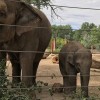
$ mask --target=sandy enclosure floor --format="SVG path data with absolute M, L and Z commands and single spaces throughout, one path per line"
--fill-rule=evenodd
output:
M 65 95 L 62 93 L 54 93 L 54 95 L 52 96 L 50 95 L 49 88 L 51 88 L 51 86 L 55 83 L 61 83 L 62 85 L 62 81 L 63 81 L 60 73 L 59 66 L 58 64 L 53 64 L 51 58 L 53 57 L 49 57 L 46 59 L 42 59 L 39 65 L 39 66 L 37 74 L 37 81 L 43 81 L 44 83 L 48 83 L 48 89 L 47 87 L 45 88 L 44 86 L 43 91 L 42 93 L 37 93 L 37 98 L 39 98 L 41 100 L 72 100 L 72 98 L 68 97 L 65 99 Z M 89 93 L 90 97 L 94 97 L 97 98 L 92 100 L 100 100 L 100 70 L 91 69 L 91 76 L 89 86 Z M 7 74 L 11 75 L 11 65 L 8 60 L 7 64 L 8 68 L 7 69 Z M 78 74 L 77 80 L 77 84 L 80 88 L 80 78 Z M 92 56 L 96 58 L 94 59 L 100 60 L 100 55 L 94 55 Z M 55 76 L 61 76 L 59 77 L 53 77 Z M 46 77 L 49 76 L 51 77 Z M 78 99 L 73 99 L 76 100 Z M 11 81 L 11 78 L 10 79 Z

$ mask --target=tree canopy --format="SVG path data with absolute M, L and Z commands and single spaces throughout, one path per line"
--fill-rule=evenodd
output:
M 59 45 L 62 45 L 60 43 L 60 39 L 62 43 L 62 38 L 63 40 L 66 39 L 71 41 L 72 40 L 80 41 L 85 47 L 90 48 L 92 46 L 97 47 L 95 48 L 100 49 L 100 26 L 97 26 L 93 23 L 84 22 L 81 26 L 80 29 L 76 30 L 73 30 L 71 26 L 72 25 L 60 25 L 56 26 L 58 25 L 53 25 L 52 28 L 52 32 L 53 36 L 52 34 L 53 38 L 57 37 L 55 38 L 59 39 Z M 61 46 L 56 46 L 59 47 Z

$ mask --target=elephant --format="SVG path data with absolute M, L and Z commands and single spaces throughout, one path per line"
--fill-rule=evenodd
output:
M 63 77 L 63 82 L 64 92 L 69 95 L 70 94 L 74 92 L 76 92 L 76 88 L 77 82 L 76 83 L 77 73 L 80 73 L 81 87 L 82 92 L 81 95 L 85 97 L 89 97 L 88 92 L 88 88 L 90 77 L 90 70 L 92 63 L 92 55 L 91 51 L 85 48 L 80 42 L 76 41 L 70 41 L 70 42 L 64 45 L 61 49 L 59 55 L 59 65 L 60 71 Z
M 0 53 L 1 55 L 0 59 L 3 59 L 7 56 L 1 56 L 7 54 L 8 54 L 12 65 L 12 81 L 13 83 L 24 82 L 27 87 L 31 86 L 36 83 L 36 76 L 37 70 L 39 63 L 42 58 L 45 51 L 49 44 L 51 37 L 51 25 L 48 19 L 44 13 L 38 9 L 26 3 L 19 0 L 0 0 L 0 45 L 1 52 Z M 21 76 L 21 72 L 22 70 L 22 74 Z M 21 77 L 22 75 L 22 79 Z

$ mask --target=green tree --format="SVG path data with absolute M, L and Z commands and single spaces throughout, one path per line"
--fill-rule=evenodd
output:
M 98 44 L 99 42 L 99 37 L 98 39 L 99 35 L 99 31 L 100 33 L 99 27 L 97 27 L 94 23 L 90 23 L 87 22 L 83 23 L 81 27 L 82 33 L 81 32 L 82 36 L 81 41 L 86 47 L 91 48 L 89 47 L 94 46 Z
M 100 40 L 99 42 L 100 37 L 100 33 L 99 35 L 100 31 L 100 26 L 98 27 L 93 23 L 84 22 L 81 26 L 82 27 L 78 30 L 73 31 L 74 35 L 73 33 L 73 39 L 81 42 L 85 47 L 90 48 L 92 46 L 94 46 L 98 48 L 99 50 L 100 46 Z
M 73 33 L 73 40 L 80 41 L 81 41 L 82 37 L 82 33 L 81 35 L 82 31 L 80 29 L 79 30 L 75 30 Z
M 72 34 L 72 27 L 69 25 L 60 25 L 56 26 L 58 25 L 53 25 L 52 28 L 53 37 L 59 37 L 65 39 L 65 38 L 70 39 Z

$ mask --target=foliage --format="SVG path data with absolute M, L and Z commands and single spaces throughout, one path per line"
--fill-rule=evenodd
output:
M 70 38 L 70 37 L 72 34 L 72 27 L 69 25 L 58 25 L 60 26 L 53 25 L 52 27 L 52 31 L 53 37 L 59 37 L 64 39 L 65 38 Z
M 59 52 L 62 47 L 66 42 L 68 40 L 64 39 L 58 37 L 56 41 L 56 52 Z
M 29 95 L 29 92 L 32 91 L 33 88 L 32 87 L 28 89 L 26 89 L 26 87 L 21 83 L 16 85 L 16 89 L 15 87 L 13 88 L 12 89 L 12 84 L 7 80 L 7 76 L 5 72 L 6 67 L 5 69 L 6 62 L 5 61 L 7 60 L 2 60 L 0 63 L 0 89 L 1 87 L 0 92 L 0 100 L 33 100 L 31 98 L 33 97 Z
M 48 83 L 44 83 L 40 81 L 37 82 L 36 86 L 34 86 L 34 85 L 29 88 L 26 87 L 24 83 L 13 84 L 8 81 L 7 78 L 5 71 L 5 67 L 6 63 L 5 61 L 7 60 L 2 60 L 0 63 L 0 89 L 1 87 L 0 92 L 0 100 L 37 100 L 37 98 L 35 94 L 35 91 L 40 92 L 38 93 L 42 92 L 42 88 L 43 86 L 47 87 L 48 85 Z
M 89 47 L 93 46 L 97 47 L 97 43 L 98 45 L 100 42 L 98 37 L 100 37 L 99 31 L 100 33 L 99 26 L 98 28 L 95 24 L 86 22 L 82 24 L 81 31 L 82 29 L 81 35 L 82 33 L 81 43 L 83 43 L 87 48 L 91 48 Z M 100 49 L 99 47 L 98 49 Z
M 81 31 L 82 32 L 80 29 L 73 32 L 73 38 L 72 36 L 73 40 L 80 41 L 81 41 L 82 37 Z
M 47 7 L 51 0 L 22 0 L 30 4 L 35 4 L 33 5 L 37 6 L 37 8 L 41 9 L 41 8 L 46 6 Z
M 99 100 L 100 99 L 98 95 L 94 93 L 93 92 L 91 96 L 87 98 L 82 95 L 82 92 L 80 88 L 78 88 L 77 87 L 76 92 L 71 93 L 71 95 L 68 95 L 64 94 L 64 100 Z M 68 99 L 69 96 L 70 99 Z
M 72 29 L 71 25 L 62 25 L 56 26 L 58 25 L 52 25 L 52 35 L 53 33 L 52 37 L 55 38 L 57 38 L 56 41 L 60 41 L 59 42 L 56 47 L 60 49 L 63 44 L 61 39 L 62 39 L 66 40 L 64 39 L 71 40 L 80 41 L 85 47 L 90 48 L 93 46 L 97 49 L 99 49 L 100 51 L 100 39 L 99 41 L 100 37 L 100 26 L 97 26 L 93 23 L 84 22 L 81 26 L 81 28 L 77 30 L 72 30 Z
M 66 26 L 61 25 L 57 26 L 58 25 L 52 25 L 52 40 L 55 39 L 56 41 L 56 52 L 59 52 L 61 48 L 68 40 L 73 39 L 71 37 L 73 36 L 72 27 L 69 25 L 64 25 Z
M 5 73 L 5 60 L 2 60 L 0 63 L 0 88 L 6 88 L 7 83 L 7 79 Z M 4 96 L 5 90 L 1 89 L 0 90 L 0 98 L 2 98 Z

